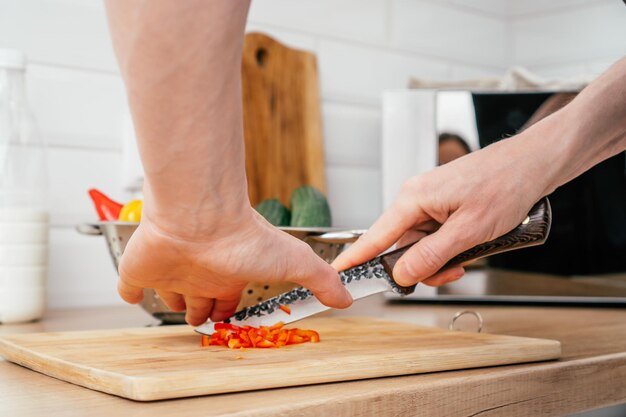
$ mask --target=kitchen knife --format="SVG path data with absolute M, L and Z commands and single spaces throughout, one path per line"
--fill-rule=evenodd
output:
M 243 309 L 224 321 L 235 325 L 270 326 L 278 322 L 288 323 L 296 321 L 329 309 L 318 301 L 311 291 L 301 286 L 290 291 Z M 476 246 L 452 258 L 443 268 L 459 265 L 487 256 L 507 251 L 539 245 L 544 243 L 548 236 L 551 223 L 551 211 L 548 199 L 544 198 L 533 206 L 526 219 L 514 229 L 502 236 L 493 240 Z M 390 291 L 403 295 L 413 293 L 415 285 L 406 287 L 398 285 L 394 280 L 392 272 L 397 260 L 413 245 L 407 245 L 339 273 L 341 281 L 355 300 L 381 292 Z M 214 330 L 214 322 L 208 322 L 194 329 L 200 333 L 210 335 Z

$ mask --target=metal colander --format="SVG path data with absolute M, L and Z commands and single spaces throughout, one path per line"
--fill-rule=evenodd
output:
M 312 248 L 321 258 L 330 263 L 342 252 L 346 245 L 353 242 L 366 231 L 362 230 L 350 230 L 334 228 L 311 228 L 279 227 L 285 232 L 309 244 Z M 128 241 L 138 226 L 135 222 L 108 221 L 104 222 L 88 223 L 78 225 L 77 229 L 80 233 L 88 235 L 103 235 L 106 240 L 111 258 L 117 271 L 122 254 Z M 294 288 L 297 285 L 290 283 L 249 283 L 242 293 L 242 297 L 238 309 L 254 304 Z M 165 323 L 184 323 L 185 312 L 171 312 L 153 289 L 144 289 L 144 298 L 140 304 L 143 309 L 154 317 Z

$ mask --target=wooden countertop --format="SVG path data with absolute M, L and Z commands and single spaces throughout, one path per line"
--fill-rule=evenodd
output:
M 579 307 L 463 306 L 428 304 L 385 304 L 379 296 L 357 302 L 350 310 L 332 312 L 336 315 L 366 315 L 424 325 L 446 327 L 456 311 L 467 308 L 480 312 L 485 319 L 485 332 L 522 336 L 557 339 L 563 343 L 563 357 L 559 361 L 468 370 L 335 383 L 146 403 L 138 403 L 69 384 L 37 373 L 0 359 L 0 415 L 15 416 L 144 416 L 155 417 L 169 415 L 198 417 L 218 415 L 235 416 L 355 416 L 371 415 L 382 416 L 467 416 L 490 415 L 525 416 L 558 416 L 626 402 L 626 309 Z M 0 334 L 26 332 L 133 327 L 157 324 L 135 305 L 104 308 L 52 311 L 40 322 L 22 325 L 0 325 Z

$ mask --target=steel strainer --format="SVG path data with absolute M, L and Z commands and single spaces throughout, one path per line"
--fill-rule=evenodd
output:
M 285 232 L 309 244 L 316 254 L 329 263 L 333 261 L 344 249 L 346 245 L 353 242 L 366 231 L 364 230 L 350 230 L 335 228 L 311 228 L 279 227 Z M 88 235 L 104 235 L 110 254 L 116 270 L 127 243 L 138 226 L 135 222 L 108 221 L 102 222 L 80 224 L 76 228 L 80 233 Z M 249 283 L 242 293 L 242 297 L 238 309 L 254 304 L 294 288 L 297 285 L 290 283 Z M 165 323 L 184 323 L 184 312 L 171 312 L 153 289 L 144 289 L 144 298 L 140 304 L 143 309 L 154 317 Z

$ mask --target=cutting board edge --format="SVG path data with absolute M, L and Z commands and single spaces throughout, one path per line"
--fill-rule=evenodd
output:
M 253 387 L 234 387 L 226 389 L 222 386 L 211 389 L 192 387 L 183 387 L 184 396 L 178 395 L 171 390 L 158 389 L 160 378 L 143 378 L 141 382 L 143 386 L 138 384 L 134 386 L 131 396 L 126 396 L 112 393 L 135 401 L 147 402 L 180 398 L 254 391 L 261 389 L 270 389 L 313 385 L 339 382 L 358 381 L 368 379 L 385 378 L 397 376 L 408 376 L 439 372 L 458 371 L 499 366 L 515 365 L 558 360 L 561 355 L 561 344 L 557 341 L 545 339 L 534 339 L 537 340 L 555 342 L 550 344 L 553 350 L 549 352 L 543 352 L 539 351 L 523 359 L 517 360 L 498 359 L 492 358 L 482 361 L 478 361 L 474 366 L 459 368 L 452 364 L 443 367 L 434 365 L 423 367 L 406 367 L 401 371 L 394 371 L 382 372 L 378 369 L 363 373 L 358 377 L 348 375 L 338 376 L 327 376 L 323 374 L 310 374 L 305 378 L 287 377 L 283 374 L 280 382 L 274 384 L 266 383 L 263 388 Z M 154 382 L 157 389 L 151 386 Z
M 106 370 L 88 368 L 87 366 L 73 363 L 34 351 L 34 350 L 18 346 L 5 338 L 0 338 L 0 355 L 10 362 L 47 376 L 52 377 L 58 380 L 80 386 L 97 391 L 130 399 L 135 397 L 135 388 L 139 379 L 144 379 L 141 377 L 130 376 Z M 76 371 L 73 377 L 66 377 L 66 372 L 63 372 L 61 365 L 65 365 L 69 369 Z M 104 377 L 104 381 L 100 379 L 100 383 L 92 383 L 88 382 L 96 375 L 100 378 Z M 77 376 L 83 376 L 87 382 L 78 382 Z M 24 353 L 29 353 L 30 358 L 25 357 Z M 102 382 L 106 382 L 111 385 L 102 384 Z M 115 391 L 115 387 L 119 387 L 119 390 Z

